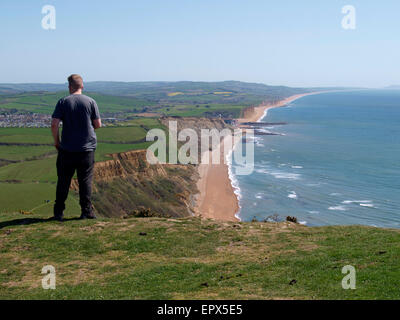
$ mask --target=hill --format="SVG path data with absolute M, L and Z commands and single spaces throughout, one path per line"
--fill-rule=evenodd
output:
M 154 113 L 155 115 L 213 117 L 223 116 L 229 118 L 235 118 L 239 117 L 243 109 L 249 106 L 258 105 L 263 102 L 272 102 L 283 99 L 296 94 L 321 90 L 321 88 L 294 88 L 283 86 L 271 86 L 263 84 L 234 81 L 212 82 L 194 82 L 190 81 L 172 82 L 98 82 L 85 82 L 85 93 L 96 99 L 103 117 L 130 117 L 143 113 Z M 0 112 L 26 112 L 43 114 L 51 114 L 58 99 L 63 96 L 67 95 L 66 84 L 0 84 Z M 329 88 L 323 90 L 338 89 L 336 88 Z
M 210 91 L 218 89 L 223 90 L 231 90 L 237 92 L 257 93 L 262 94 L 269 92 L 275 92 L 287 90 L 305 90 L 302 88 L 293 88 L 282 86 L 273 86 L 257 83 L 250 83 L 238 81 L 205 82 L 187 81 L 179 81 L 175 82 L 161 81 L 135 82 L 105 81 L 95 81 L 93 82 L 85 82 L 85 90 L 99 93 L 103 93 L 113 95 L 122 95 L 147 94 L 154 95 L 154 93 L 164 93 L 174 91 Z M 0 83 L 0 93 L 19 93 L 39 91 L 55 92 L 65 90 L 68 84 L 32 83 Z
M 338 226 L 311 228 L 291 223 L 224 223 L 196 218 L 171 219 L 161 218 L 100 219 L 96 221 L 73 220 L 72 216 L 79 216 L 77 212 L 69 216 L 70 220 L 62 223 L 47 220 L 49 213 L 29 217 L 14 213 L 0 215 L 0 299 L 397 299 L 400 282 L 398 259 L 400 254 L 399 231 L 357 226 Z M 41 289 L 42 269 L 46 265 L 53 265 L 56 269 L 56 290 L 45 290 Z M 356 267 L 356 290 L 345 290 L 340 286 L 344 275 L 340 272 L 345 264 Z

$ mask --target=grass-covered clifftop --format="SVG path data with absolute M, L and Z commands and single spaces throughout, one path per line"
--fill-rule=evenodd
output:
M 400 272 L 398 266 L 400 231 L 357 226 L 310 228 L 290 223 L 224 223 L 196 218 L 172 219 L 158 218 L 104 219 L 93 221 L 71 220 L 61 223 L 46 220 L 46 215 L 24 216 L 20 214 L 1 214 L 0 219 L 0 299 L 216 299 L 397 299 L 400 295 Z M 56 290 L 45 290 L 41 288 L 42 267 L 50 264 L 56 268 Z M 345 264 L 356 267 L 356 290 L 343 290 L 340 284 L 344 275 L 340 272 Z

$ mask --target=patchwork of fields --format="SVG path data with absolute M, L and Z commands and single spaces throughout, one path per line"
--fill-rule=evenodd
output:
M 60 98 L 69 95 L 65 90 L 61 92 L 40 92 L 36 93 L 34 92 L 12 95 L 0 96 L 0 108 L 4 110 L 11 110 L 13 109 L 24 112 L 29 112 L 49 114 L 52 113 L 57 102 Z M 97 101 L 101 113 L 108 112 L 137 112 L 141 111 L 143 107 L 149 104 L 147 101 L 128 97 L 121 97 L 111 96 L 95 93 L 85 93 L 92 97 Z
M 90 92 L 86 94 L 94 98 L 97 102 L 101 113 L 106 117 L 121 116 L 125 119 L 136 116 L 138 114 L 146 112 L 151 112 L 160 115 L 185 116 L 217 116 L 220 114 L 225 117 L 239 117 L 242 109 L 247 106 L 261 103 L 262 99 L 252 99 L 241 97 L 241 95 L 227 94 L 222 95 L 218 92 L 192 93 L 166 93 L 164 98 L 156 99 L 152 99 L 148 97 L 138 98 L 134 97 L 112 96 Z M 20 112 L 46 114 L 51 114 L 59 98 L 67 95 L 67 92 L 57 92 L 53 93 L 28 93 L 6 96 L 0 96 L 0 111 L 7 112 Z

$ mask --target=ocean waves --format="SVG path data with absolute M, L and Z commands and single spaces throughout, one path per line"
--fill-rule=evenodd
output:
M 277 123 L 284 122 L 288 125 L 277 128 L 262 126 L 265 134 L 279 132 L 287 135 L 259 135 L 255 137 L 255 160 L 253 173 L 248 176 L 237 176 L 241 189 L 241 218 L 246 221 L 251 219 L 255 216 L 260 220 L 276 214 L 283 220 L 289 215 L 297 217 L 298 221 L 306 221 L 308 226 L 361 224 L 383 227 L 400 227 L 400 201 L 396 195 L 400 179 L 400 174 L 398 165 L 399 151 L 397 140 L 387 138 L 399 133 L 398 120 L 400 116 L 398 105 L 400 93 L 366 91 L 315 95 L 300 99 L 292 104 L 293 108 L 275 108 L 268 111 L 268 123 Z
M 278 170 L 272 170 L 264 168 L 258 168 L 254 170 L 255 172 L 273 176 L 273 177 L 277 179 L 294 180 L 300 180 L 301 178 L 301 174 L 289 172 Z
M 291 191 L 288 195 L 287 197 L 293 199 L 297 199 L 298 196 L 297 195 L 295 191 Z
M 340 205 L 336 206 L 332 206 L 328 207 L 328 210 L 339 211 L 345 211 L 349 210 L 345 207 L 346 206 Z

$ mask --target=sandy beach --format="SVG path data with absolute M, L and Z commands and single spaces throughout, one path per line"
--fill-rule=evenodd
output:
M 221 147 L 220 160 L 220 164 L 212 164 L 211 158 L 212 154 L 209 150 L 202 155 L 202 162 L 198 168 L 199 175 L 200 177 L 197 184 L 199 191 L 196 210 L 198 214 L 205 218 L 227 221 L 240 221 L 235 217 L 235 213 L 239 211 L 239 204 L 231 182 L 229 176 L 229 169 L 227 164 L 225 164 L 224 155 Z M 209 160 L 209 164 L 205 164 L 203 161 L 207 156 Z
M 196 206 L 195 210 L 197 214 L 205 218 L 208 218 L 225 221 L 240 221 L 235 215 L 239 210 L 239 203 L 229 176 L 229 168 L 224 159 L 223 152 L 221 152 L 221 159 L 220 164 L 207 164 L 201 163 L 198 168 L 199 178 L 197 185 L 199 192 L 197 196 Z M 239 128 L 243 122 L 257 122 L 263 117 L 267 109 L 284 106 L 293 101 L 307 95 L 316 94 L 321 92 L 315 92 L 295 95 L 271 104 L 267 104 L 247 109 L 243 118 L 238 119 Z M 211 152 L 207 151 L 202 156 L 202 160 L 206 157 L 211 158 Z

